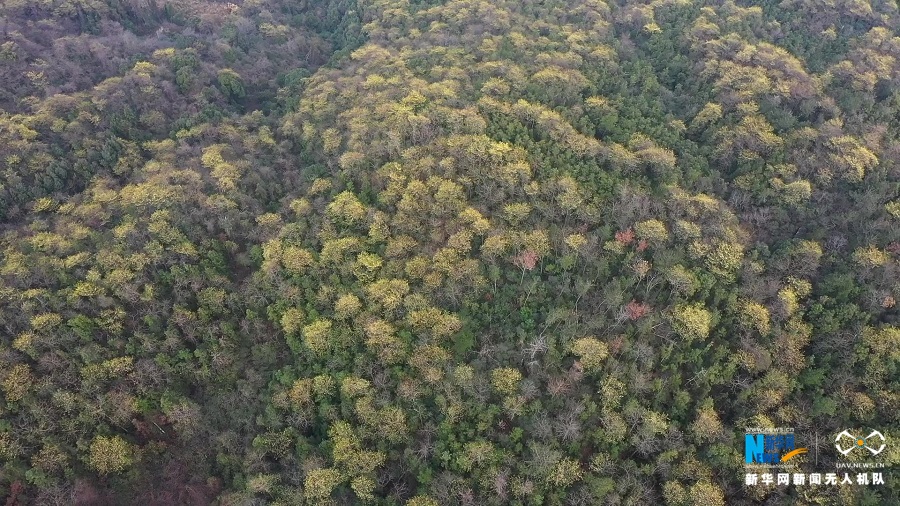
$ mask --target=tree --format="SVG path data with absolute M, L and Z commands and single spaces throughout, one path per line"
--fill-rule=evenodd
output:
M 327 207 L 327 213 L 330 219 L 340 226 L 351 227 L 361 224 L 365 220 L 367 213 L 366 208 L 352 192 L 348 191 L 344 191 L 337 195 Z
M 514 265 L 522 270 L 522 275 L 520 281 L 525 278 L 524 277 L 525 272 L 533 270 L 536 267 L 539 256 L 533 251 L 529 250 L 524 250 L 513 258 L 512 261 Z
M 554 485 L 563 488 L 567 487 L 580 480 L 584 474 L 582 469 L 580 463 L 572 459 L 566 458 L 562 458 L 553 468 L 548 477 L 548 481 Z
M 740 266 L 743 260 L 743 247 L 737 243 L 720 242 L 706 254 L 704 262 L 707 268 L 713 273 L 722 277 L 730 277 Z
M 643 239 L 655 244 L 661 245 L 667 241 L 669 236 L 668 232 L 664 224 L 658 220 L 648 220 L 636 224 L 634 228 L 635 235 L 640 239 Z
M 246 93 L 243 80 L 238 73 L 231 69 L 226 68 L 219 71 L 218 76 L 218 82 L 221 90 L 229 97 L 233 99 L 243 99 Z
M 134 458 L 133 456 L 134 452 L 133 446 L 119 436 L 97 436 L 92 440 L 89 451 L 88 464 L 95 470 L 101 474 L 108 474 L 121 472 L 132 465 Z
M 706 339 L 709 335 L 712 322 L 712 315 L 706 308 L 699 304 L 683 304 L 675 307 L 670 311 L 667 317 L 669 322 L 676 334 L 686 341 L 701 340 Z
M 332 322 L 327 319 L 319 319 L 303 327 L 303 342 L 307 348 L 317 354 L 322 354 L 326 352 L 330 346 L 330 338 L 332 326 Z
M 785 0 L 781 6 L 707 2 L 527 2 L 347 0 L 170 3 L 159 11 L 132 2 L 11 0 L 0 5 L 0 332 L 0 487 L 13 503 L 434 504 L 737 504 L 784 500 L 784 491 L 732 485 L 736 450 L 725 442 L 738 429 L 789 424 L 887 426 L 895 418 L 898 335 L 898 138 L 900 63 L 895 2 Z M 129 444 L 130 465 L 104 473 L 90 463 L 92 441 L 117 437 Z M 890 503 L 889 487 L 830 492 L 813 488 L 800 491 L 807 502 Z
M 688 493 L 689 503 L 693 506 L 709 505 L 710 506 L 725 506 L 725 499 L 722 490 L 717 486 L 705 480 L 701 480 L 691 486 Z
M 392 312 L 399 308 L 403 297 L 410 291 L 409 284 L 405 280 L 393 278 L 395 279 L 382 279 L 378 280 L 366 287 L 366 291 L 369 297 L 379 304 L 388 312 Z
M 748 300 L 741 300 L 739 303 L 739 321 L 742 327 L 749 330 L 754 330 L 762 335 L 768 335 L 770 328 L 770 320 L 768 308 L 754 301 Z
M 335 318 L 339 320 L 345 320 L 357 314 L 362 308 L 362 304 L 359 298 L 352 294 L 344 294 L 335 301 L 334 310 Z
M 625 306 L 625 311 L 628 319 L 633 321 L 641 318 L 645 316 L 651 309 L 649 305 L 645 303 L 640 303 L 634 300 L 633 300 Z
M 889 261 L 888 255 L 878 248 L 871 245 L 865 248 L 859 248 L 854 251 L 853 256 L 853 260 L 862 267 L 870 269 L 884 265 Z
M 332 444 L 332 453 L 334 462 L 345 475 L 353 477 L 358 477 L 372 473 L 384 464 L 386 457 L 383 453 L 364 450 L 360 439 L 349 424 L 345 422 L 337 422 L 330 427 L 328 434 Z M 366 483 L 360 482 L 361 487 Z M 368 493 L 364 489 L 362 493 Z
M 863 180 L 867 170 L 878 164 L 878 160 L 877 156 L 851 136 L 840 136 L 829 140 L 832 151 L 829 155 L 830 159 L 840 171 L 839 176 L 850 182 L 859 182 Z
M 21 401 L 32 387 L 34 379 L 29 367 L 25 364 L 16 364 L 10 369 L 0 385 L 3 389 L 8 402 L 16 402 Z
M 314 263 L 314 257 L 308 250 L 293 246 L 285 246 L 281 253 L 281 262 L 287 272 L 293 275 L 301 275 L 307 273 L 307 268 Z
M 395 327 L 385 320 L 376 319 L 365 326 L 366 344 L 372 351 L 376 352 L 379 358 L 387 363 L 395 363 L 402 359 L 404 352 L 404 344 L 395 334 Z
M 330 497 L 333 491 L 344 479 L 338 470 L 331 468 L 325 468 L 323 469 L 315 469 L 309 472 L 304 481 L 304 492 L 306 499 L 312 503 L 321 503 Z
M 428 496 L 424 495 L 417 495 L 409 500 L 406 504 L 406 506 L 438 506 L 439 504 L 436 500 Z
M 287 334 L 294 334 L 300 330 L 305 320 L 305 314 L 300 308 L 288 308 L 283 314 L 280 320 L 282 330 Z
M 521 373 L 516 369 L 510 368 L 498 368 L 491 371 L 491 383 L 496 391 L 502 395 L 512 395 L 517 391 L 519 382 L 521 381 L 522 377 Z
M 698 410 L 694 421 L 690 426 L 692 434 L 697 441 L 701 443 L 706 443 L 717 440 L 724 433 L 724 427 L 717 412 L 713 408 L 709 402 Z
M 780 196 L 782 201 L 789 206 L 795 207 L 799 207 L 808 202 L 812 195 L 812 186 L 810 182 L 806 180 L 800 180 L 789 183 L 786 183 L 779 178 L 772 178 L 770 181 L 771 186 Z
M 579 357 L 579 361 L 586 372 L 590 373 L 599 370 L 603 362 L 608 357 L 608 346 L 592 336 L 583 338 L 577 339 L 571 345 L 573 353 Z

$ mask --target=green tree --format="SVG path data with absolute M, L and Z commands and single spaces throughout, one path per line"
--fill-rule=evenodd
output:
M 229 97 L 233 99 L 243 99 L 246 94 L 243 80 L 239 74 L 233 70 L 227 68 L 219 71 L 217 79 L 220 89 Z

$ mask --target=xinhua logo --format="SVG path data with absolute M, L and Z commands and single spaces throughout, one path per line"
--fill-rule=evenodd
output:
M 745 463 L 750 464 L 769 464 L 784 463 L 796 456 L 808 452 L 807 448 L 795 448 L 794 434 L 790 433 L 769 434 L 761 433 L 746 433 L 745 438 Z
M 864 448 L 871 452 L 873 456 L 882 452 L 886 446 L 884 435 L 876 430 L 864 437 L 856 437 L 847 430 L 845 430 L 836 436 L 835 443 L 836 450 L 846 456 L 852 451 L 859 448 Z

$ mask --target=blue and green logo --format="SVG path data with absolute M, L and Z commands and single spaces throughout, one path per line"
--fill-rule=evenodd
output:
M 796 456 L 808 452 L 807 448 L 795 448 L 794 433 L 776 433 L 748 432 L 745 436 L 745 464 L 773 464 L 784 463 Z

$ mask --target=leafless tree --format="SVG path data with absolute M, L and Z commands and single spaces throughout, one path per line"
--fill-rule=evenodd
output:
M 548 346 L 544 334 L 536 337 L 527 345 L 523 351 L 523 353 L 529 361 L 528 364 L 538 364 L 537 355 L 546 353 L 548 350 Z
M 508 494 L 509 470 L 504 469 L 498 472 L 495 477 L 494 482 L 494 492 L 501 501 L 507 500 Z
M 553 434 L 553 424 L 550 418 L 544 414 L 538 414 L 531 420 L 531 432 L 537 439 L 546 440 L 552 438 Z
M 579 419 L 579 414 L 573 411 L 569 411 L 561 416 L 555 423 L 555 434 L 561 439 L 566 442 L 571 442 L 577 440 L 581 437 L 581 422 Z

